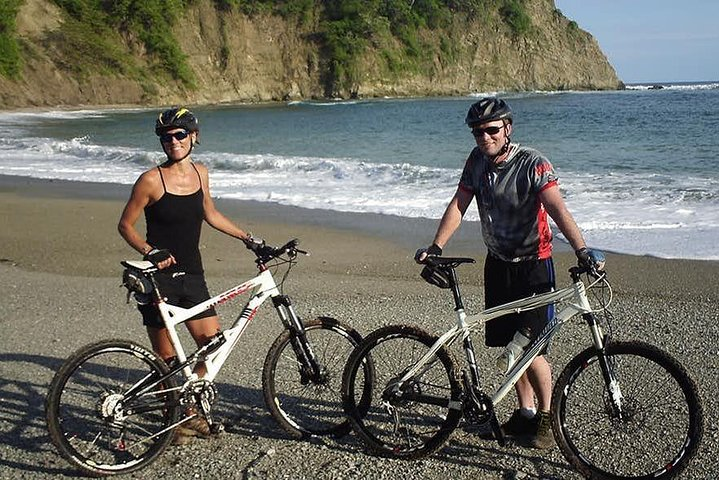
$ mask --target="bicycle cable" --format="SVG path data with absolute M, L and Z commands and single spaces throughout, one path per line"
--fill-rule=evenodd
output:
M 281 280 L 276 285 L 281 294 L 284 294 L 283 289 L 284 284 L 288 277 L 290 270 L 298 263 L 295 256 L 289 255 L 285 257 L 279 255 L 271 259 L 271 263 L 266 264 L 267 268 L 272 270 L 273 276 L 279 270 L 282 265 L 288 265 L 282 276 Z
M 599 307 L 600 308 L 592 309 L 592 313 L 601 314 L 596 316 L 603 320 L 607 327 L 607 333 L 611 336 L 613 331 L 612 324 L 613 316 L 608 307 L 612 303 L 613 297 L 613 291 L 607 279 L 606 273 L 597 278 L 593 278 L 587 289 L 588 295 L 592 295 L 591 296 Z

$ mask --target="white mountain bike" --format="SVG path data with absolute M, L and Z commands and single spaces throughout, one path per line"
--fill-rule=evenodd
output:
M 605 325 L 611 333 L 611 316 L 605 308 L 611 300 L 611 290 L 606 274 L 591 267 L 574 267 L 569 270 L 572 281 L 570 286 L 498 306 L 469 317 L 465 312 L 455 268 L 474 259 L 428 256 L 425 262 L 436 278 L 436 284 L 452 291 L 457 323 L 439 338 L 411 325 L 395 325 L 381 328 L 366 336 L 351 354 L 343 375 L 342 393 L 345 411 L 349 416 L 354 430 L 372 452 L 384 456 L 407 459 L 424 457 L 440 449 L 463 417 L 468 424 L 489 425 L 496 439 L 504 445 L 505 439 L 495 414 L 495 407 L 510 391 L 534 359 L 543 352 L 563 324 L 578 316 L 588 325 L 590 346 L 575 356 L 559 375 L 551 395 L 552 428 L 557 444 L 568 461 L 587 478 L 606 479 L 645 479 L 670 478 L 682 471 L 697 451 L 703 432 L 703 412 L 696 386 L 682 365 L 665 351 L 641 341 L 616 341 L 601 329 Z M 491 396 L 481 390 L 480 371 L 476 363 L 471 334 L 489 320 L 510 313 L 533 309 L 559 303 L 555 318 L 527 348 L 506 374 L 503 382 Z M 460 338 L 466 358 L 466 368 L 461 369 L 449 348 Z M 371 379 L 366 377 L 368 363 L 372 363 Z M 373 383 L 371 395 L 367 395 L 367 383 Z M 587 286 L 581 280 L 586 274 Z
M 95 476 L 128 473 L 144 467 L 158 458 L 172 440 L 175 428 L 198 415 L 204 416 L 212 428 L 218 428 L 212 417 L 212 406 L 217 396 L 214 380 L 260 306 L 270 298 L 285 329 L 272 344 L 265 360 L 262 375 L 263 393 L 269 411 L 283 429 L 296 438 L 314 435 L 342 435 L 350 429 L 342 410 L 340 392 L 341 373 L 350 352 L 362 339 L 354 329 L 332 318 L 321 317 L 304 323 L 296 313 L 289 297 L 281 293 L 281 288 L 298 255 L 307 253 L 297 248 L 298 240 L 293 240 L 278 248 L 263 246 L 255 251 L 259 275 L 189 309 L 167 304 L 153 276 L 159 270 L 148 261 L 124 261 L 126 286 L 155 302 L 168 329 L 178 362 L 169 366 L 150 350 L 132 341 L 114 339 L 101 341 L 81 348 L 70 356 L 54 376 L 46 400 L 46 420 L 52 441 L 64 458 L 84 472 Z M 185 354 L 176 327 L 201 312 L 247 292 L 251 292 L 250 297 L 231 327 L 217 334 L 210 342 L 189 355 Z M 203 361 L 208 372 L 202 379 L 193 372 L 193 365 Z M 281 266 L 286 266 L 281 283 L 277 285 L 271 270 Z M 194 407 L 197 415 L 183 416 L 189 407 Z M 369 365 L 366 374 L 372 378 Z

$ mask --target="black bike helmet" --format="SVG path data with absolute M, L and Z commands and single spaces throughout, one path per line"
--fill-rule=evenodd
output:
M 503 100 L 493 97 L 487 97 L 478 101 L 471 106 L 467 114 L 465 121 L 467 125 L 471 126 L 497 120 L 505 120 L 511 124 L 512 122 L 512 112 L 510 106 Z
M 199 132 L 199 127 L 198 120 L 191 111 L 183 107 L 174 107 L 161 113 L 158 117 L 155 126 L 155 132 L 158 137 L 170 130 L 177 128 L 182 128 L 189 132 Z

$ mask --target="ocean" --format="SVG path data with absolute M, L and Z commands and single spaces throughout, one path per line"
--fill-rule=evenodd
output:
M 718 260 L 719 211 L 719 83 L 699 83 L 628 85 L 627 90 L 606 92 L 536 92 L 518 93 L 484 92 L 463 97 L 337 101 L 305 101 L 266 105 L 229 105 L 194 107 L 201 124 L 201 144 L 194 149 L 192 158 L 210 167 L 213 196 L 270 202 L 307 208 L 439 219 L 456 188 L 461 170 L 474 141 L 463 119 L 470 104 L 486 94 L 498 94 L 510 102 L 515 114 L 513 141 L 541 150 L 555 166 L 566 201 L 590 246 L 608 251 L 671 258 Z M 70 111 L 0 112 L 0 174 L 52 179 L 132 184 L 141 172 L 165 159 L 153 130 L 157 109 L 95 109 Z M 478 215 L 473 204 L 464 220 L 477 221 Z

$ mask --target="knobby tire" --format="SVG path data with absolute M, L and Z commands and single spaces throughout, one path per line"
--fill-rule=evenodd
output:
M 321 317 L 305 323 L 306 337 L 322 369 L 321 378 L 311 379 L 301 374 L 301 364 L 293 348 L 291 341 L 294 334 L 287 329 L 279 335 L 269 350 L 264 363 L 262 379 L 264 399 L 272 416 L 287 433 L 294 438 L 329 435 L 338 437 L 347 433 L 351 427 L 343 412 L 340 392 L 342 371 L 351 352 L 362 340 L 361 335 L 352 328 L 334 319 L 327 317 Z M 371 379 L 370 366 L 366 366 L 366 372 Z
M 623 409 L 621 417 L 613 412 L 607 387 L 602 376 L 598 354 L 594 348 L 587 349 L 571 360 L 557 380 L 552 398 L 553 428 L 559 448 L 571 464 L 587 478 L 605 480 L 632 479 L 670 479 L 681 472 L 696 453 L 703 433 L 703 410 L 696 386 L 681 363 L 662 350 L 643 341 L 609 343 L 605 350 L 623 397 Z
M 52 381 L 45 401 L 46 419 L 51 441 L 63 457 L 84 473 L 94 476 L 124 474 L 144 468 L 158 458 L 171 442 L 174 433 L 172 429 L 154 436 L 176 422 L 179 414 L 176 390 L 166 391 L 175 387 L 174 381 L 169 379 L 138 398 L 128 401 L 124 395 L 128 389 L 145 377 L 157 379 L 169 372 L 165 362 L 143 347 L 131 341 L 112 339 L 88 345 L 73 353 L 58 370 Z
M 402 390 L 412 395 L 431 395 L 440 405 L 389 395 L 385 391 L 426 353 L 437 338 L 416 327 L 398 325 L 382 328 L 368 335 L 350 357 L 344 372 L 342 385 L 343 405 L 354 430 L 371 452 L 382 456 L 405 459 L 416 459 L 430 455 L 442 447 L 458 424 L 462 415 L 462 389 L 456 374 L 455 362 L 446 348 L 441 348 L 418 375 L 404 383 Z M 372 363 L 374 374 L 371 396 L 368 402 L 364 397 L 365 382 L 362 373 L 366 363 Z

